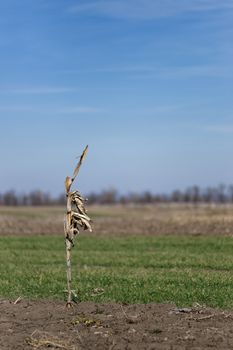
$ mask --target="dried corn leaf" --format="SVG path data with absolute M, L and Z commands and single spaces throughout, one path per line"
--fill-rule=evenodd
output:
M 76 177 L 82 164 L 82 162 L 85 158 L 88 148 L 88 145 L 87 145 L 83 152 L 77 165 L 74 171 L 72 180 L 74 180 Z
M 72 181 L 70 177 L 68 175 L 65 180 L 65 184 L 66 192 L 68 193 L 72 184 Z
M 84 225 L 84 230 L 89 229 L 90 232 L 92 232 L 92 229 L 90 224 L 89 221 L 82 218 L 82 221 Z
M 87 221 L 91 221 L 91 220 L 86 214 L 84 215 L 76 212 L 72 212 L 72 216 L 73 215 L 76 217 L 87 220 Z
M 72 193 L 70 194 L 73 199 L 75 199 L 79 200 L 84 203 L 86 200 L 78 191 L 72 191 L 74 192 L 70 192 Z
M 81 206 L 76 204 L 77 209 L 81 214 L 86 215 L 86 210 L 83 206 L 82 208 Z
M 82 198 L 76 196 L 72 196 L 72 201 L 84 206 L 84 204 L 85 200 Z

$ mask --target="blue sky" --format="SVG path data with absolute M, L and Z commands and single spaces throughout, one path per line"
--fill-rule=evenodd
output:
M 201 187 L 233 183 L 233 95 L 233 0 L 107 0 L 94 1 L 48 0 L 2 0 L 0 4 L 0 154 L 1 161 L 0 182 L 0 192 L 12 189 L 22 192 L 40 188 L 55 194 L 62 192 L 64 177 L 72 173 L 76 158 L 89 143 L 89 153 L 80 173 L 77 186 L 82 192 L 97 191 L 112 187 L 122 192 L 150 190 L 154 192 L 165 192 L 195 184 Z

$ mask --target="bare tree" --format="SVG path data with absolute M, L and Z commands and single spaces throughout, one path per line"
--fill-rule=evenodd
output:
M 4 205 L 9 206 L 17 206 L 18 204 L 18 199 L 15 193 L 16 192 L 12 190 L 7 192 L 3 195 L 2 200 Z

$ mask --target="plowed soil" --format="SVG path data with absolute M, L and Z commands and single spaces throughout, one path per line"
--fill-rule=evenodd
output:
M 47 301 L 30 301 L 22 300 L 16 303 L 5 300 L 0 300 L 0 350 L 58 349 L 76 350 L 81 349 L 117 350 L 122 349 L 159 349 L 163 350 L 200 349 L 233 349 L 233 312 L 224 312 L 202 307 L 198 305 L 192 308 L 178 309 L 173 305 L 148 304 L 144 305 L 98 304 L 87 302 L 83 302 L 79 304 L 75 304 L 73 308 L 67 308 L 63 302 Z

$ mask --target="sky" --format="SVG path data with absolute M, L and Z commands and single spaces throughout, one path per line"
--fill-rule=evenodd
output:
M 233 0 L 75 0 L 0 0 L 0 193 L 14 188 L 19 193 L 39 189 L 56 195 L 64 191 L 64 178 L 72 173 L 77 161 L 85 146 L 89 145 L 88 155 L 82 166 L 75 186 L 85 193 L 113 188 L 122 193 L 148 191 L 164 193 L 177 189 L 182 189 L 195 184 L 202 187 L 233 183 L 233 24 Z

